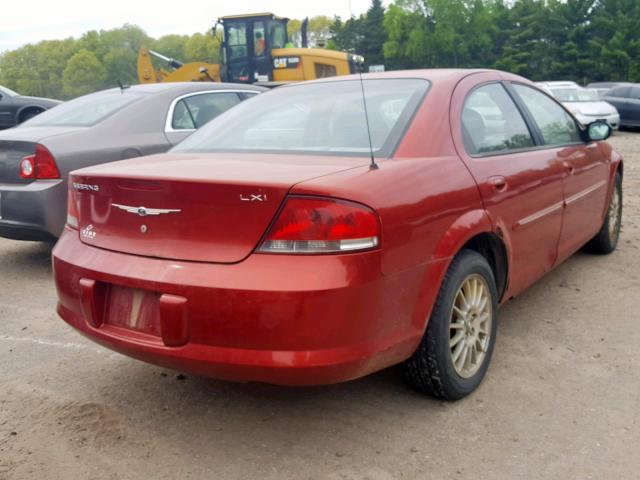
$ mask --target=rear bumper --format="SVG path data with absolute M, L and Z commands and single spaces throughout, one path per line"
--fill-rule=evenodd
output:
M 157 365 L 233 381 L 256 381 L 286 385 L 330 384 L 357 378 L 400 362 L 409 357 L 420 342 L 426 317 L 416 316 L 416 305 L 423 294 L 425 275 L 439 276 L 445 263 L 439 260 L 390 276 L 380 274 L 380 252 L 334 256 L 312 256 L 252 255 L 239 264 L 208 264 L 139 257 L 103 250 L 80 243 L 77 232 L 65 230 L 53 252 L 54 273 L 59 296 L 58 313 L 70 325 L 92 340 L 118 352 Z M 94 321 L 93 316 L 108 309 L 110 285 L 141 289 L 184 300 L 186 306 L 182 314 L 160 318 L 162 334 L 158 336 Z M 174 345 L 165 338 L 165 326 L 176 331 L 175 322 L 182 322 L 177 329 L 185 333 L 180 345 Z M 88 294 L 80 280 L 101 286 Z
M 0 236 L 20 240 L 52 240 L 60 235 L 64 226 L 66 214 L 66 183 L 62 180 L 38 180 L 31 183 L 19 185 L 5 184 L 0 183 Z

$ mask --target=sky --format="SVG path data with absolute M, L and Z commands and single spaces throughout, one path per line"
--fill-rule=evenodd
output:
M 349 17 L 351 11 L 355 16 L 364 13 L 370 5 L 370 0 L 296 0 L 272 0 L 268 2 L 256 0 L 184 0 L 180 2 L 171 1 L 129 0 L 9 0 L 4 2 L 0 11 L 0 52 L 43 40 L 58 39 L 81 36 L 85 31 L 116 28 L 128 23 L 139 25 L 153 38 L 168 34 L 189 34 L 208 31 L 220 16 L 245 13 L 270 12 L 289 18 L 301 18 L 319 15 Z

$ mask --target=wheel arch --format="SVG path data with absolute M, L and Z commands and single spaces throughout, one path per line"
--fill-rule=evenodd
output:
M 20 120 L 22 116 L 26 112 L 33 110 L 37 110 L 40 114 L 41 113 L 47 110 L 47 108 L 40 105 L 34 104 L 27 104 L 18 109 L 15 116 L 15 120 L 16 124 L 21 123 Z
M 510 271 L 509 267 L 510 259 L 508 242 L 503 237 L 499 228 L 495 229 L 485 209 L 478 209 L 467 212 L 456 220 L 449 228 L 441 238 L 432 257 L 432 261 L 426 271 L 422 285 L 420 298 L 414 312 L 413 325 L 423 333 L 426 329 L 433 305 L 436 299 L 445 275 L 454 259 L 464 249 L 474 250 L 486 258 L 495 276 L 499 296 L 498 301 L 502 301 L 508 288 Z

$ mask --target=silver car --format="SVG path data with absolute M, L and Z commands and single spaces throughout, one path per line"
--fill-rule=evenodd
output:
M 209 120 L 244 100 L 265 90 L 261 87 L 235 84 L 205 83 L 165 83 L 110 89 L 74 99 L 45 112 L 13 129 L 0 132 L 0 236 L 19 240 L 53 240 L 61 234 L 66 220 L 67 178 L 69 172 L 82 167 L 167 151 Z

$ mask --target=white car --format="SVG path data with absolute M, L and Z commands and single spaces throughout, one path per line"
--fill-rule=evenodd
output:
M 587 125 L 597 120 L 602 120 L 607 122 L 613 130 L 618 130 L 620 123 L 620 116 L 616 108 L 612 105 L 600 99 L 598 92 L 592 89 L 587 89 L 579 86 L 573 82 L 542 82 L 537 84 L 566 106 L 580 123 Z

